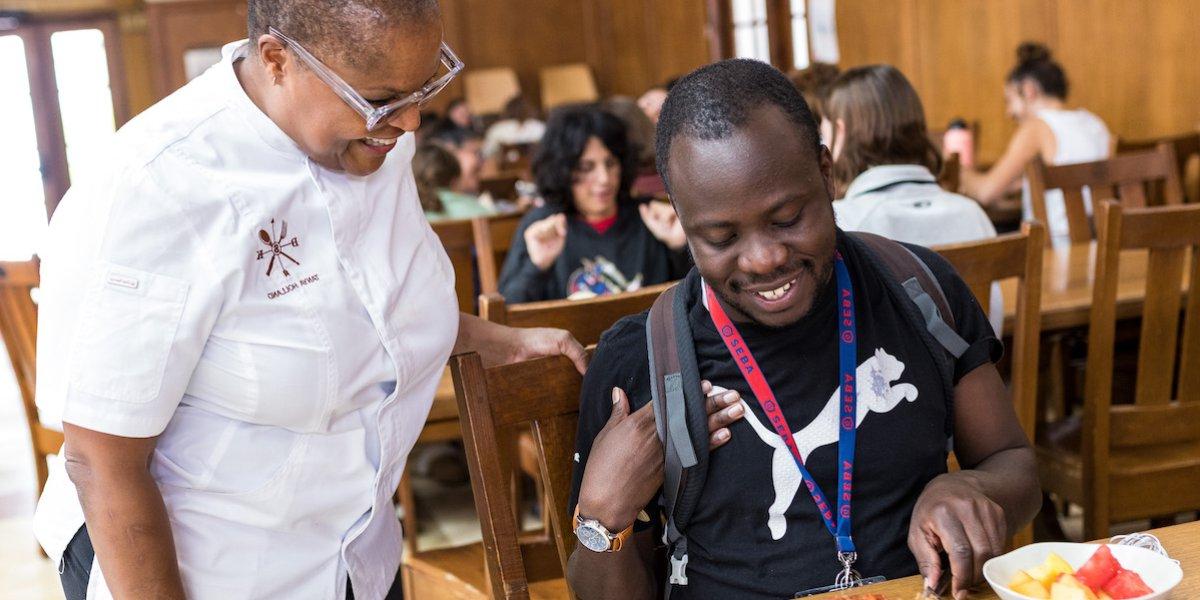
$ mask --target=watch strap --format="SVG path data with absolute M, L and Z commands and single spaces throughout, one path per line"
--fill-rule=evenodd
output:
M 609 540 L 609 546 L 606 552 L 616 552 L 621 550 L 632 533 L 633 527 L 633 523 L 621 531 L 615 534 L 608 531 L 606 527 L 597 521 L 597 525 L 605 532 Z M 576 529 L 583 524 L 584 520 L 580 515 L 578 503 L 574 512 L 573 520 Z

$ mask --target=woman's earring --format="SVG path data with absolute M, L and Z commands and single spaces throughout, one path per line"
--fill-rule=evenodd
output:
M 276 74 L 272 76 L 272 79 L 273 85 L 278 86 L 279 84 L 279 76 Z

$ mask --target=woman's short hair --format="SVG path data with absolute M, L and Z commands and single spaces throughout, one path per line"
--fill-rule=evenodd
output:
M 590 138 L 598 138 L 616 159 L 621 168 L 617 199 L 619 204 L 631 201 L 630 189 L 637 172 L 637 158 L 629 143 L 625 126 L 619 118 L 594 105 L 576 105 L 558 108 L 550 114 L 545 133 L 533 157 L 532 168 L 538 190 L 547 203 L 559 206 L 566 214 L 577 214 L 572 189 L 578 164 Z
M 942 160 L 928 135 L 923 106 L 915 90 L 900 71 L 889 65 L 870 65 L 847 70 L 832 84 L 825 105 L 825 118 L 834 123 L 841 121 L 844 127 L 839 154 L 833 165 L 834 180 L 843 191 L 858 175 L 874 166 L 896 164 L 912 164 L 924 166 L 936 175 L 940 170 Z M 838 135 L 836 124 L 834 134 Z
M 1063 69 L 1052 57 L 1051 51 L 1044 45 L 1032 42 L 1024 42 L 1017 49 L 1017 64 L 1010 72 L 1006 81 L 1010 83 L 1019 84 L 1027 80 L 1033 80 L 1045 95 L 1063 100 L 1067 98 L 1069 83 Z
M 422 208 L 426 212 L 443 212 L 444 207 L 438 195 L 438 190 L 451 187 L 456 179 L 461 176 L 461 168 L 455 156 L 439 145 L 430 143 L 419 146 L 415 151 L 412 161 L 412 167 Z
M 255 41 L 274 27 L 323 59 L 334 57 L 356 68 L 368 68 L 374 66 L 380 54 L 361 50 L 379 45 L 379 34 L 392 25 L 435 22 L 441 14 L 437 0 L 344 0 L 336 2 L 325 0 L 247 0 L 247 27 L 251 48 L 257 48 Z

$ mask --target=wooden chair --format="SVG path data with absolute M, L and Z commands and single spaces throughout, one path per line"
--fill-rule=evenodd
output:
M 1030 440 L 1034 440 L 1037 412 L 1037 392 L 1041 322 L 1040 310 L 1044 226 L 1035 222 L 1025 222 L 1020 233 L 1008 234 L 993 239 L 938 247 L 934 249 L 951 264 L 971 290 L 986 314 L 990 309 L 992 283 L 1011 278 L 1017 278 L 1017 302 L 1012 341 L 1009 349 L 1012 357 L 1009 387 L 1012 401 L 1022 428 Z M 1013 536 L 1012 547 L 1020 547 L 1033 542 L 1032 526 L 1027 526 Z
M 1200 205 L 1129 209 L 1109 200 L 1097 205 L 1098 236 L 1089 331 L 1085 392 L 1080 443 L 1039 441 L 1039 469 L 1043 488 L 1084 507 L 1084 540 L 1108 537 L 1110 523 L 1165 516 L 1200 508 L 1200 287 L 1200 257 L 1195 254 L 1200 241 Z M 1145 295 L 1133 398 L 1113 398 L 1113 376 L 1116 303 L 1121 251 L 1144 248 L 1148 253 Z M 1186 281 L 1190 289 L 1185 305 L 1180 290 Z M 1185 307 L 1181 336 L 1180 306 Z
M 515 213 L 474 219 L 471 224 L 474 246 L 478 251 L 477 260 L 481 294 L 498 293 L 499 274 L 524 213 Z
M 595 102 L 600 98 L 595 80 L 590 66 L 583 63 L 546 67 L 540 70 L 542 106 L 546 111 L 565 104 Z
M 597 344 L 602 334 L 623 317 L 648 310 L 659 295 L 676 283 L 670 282 L 627 293 L 576 301 L 560 300 L 525 303 L 509 306 L 498 293 L 482 294 L 479 298 L 480 316 L 486 320 L 515 327 L 549 327 L 563 329 L 571 333 L 583 345 Z M 540 477 L 533 439 L 527 430 L 518 430 L 514 442 L 505 442 L 508 449 L 515 443 L 515 451 L 511 450 L 505 456 L 516 456 L 521 472 L 533 480 L 537 496 L 549 505 L 544 488 L 544 482 Z M 514 504 L 519 503 L 519 486 L 514 486 Z M 543 526 L 548 529 L 548 514 L 543 510 Z
M 1071 243 L 1083 243 L 1093 238 L 1084 200 L 1084 188 L 1089 188 L 1093 204 L 1098 204 L 1107 199 L 1119 199 L 1125 207 L 1143 207 L 1148 205 L 1147 183 L 1161 182 L 1166 205 L 1183 204 L 1183 195 L 1173 150 L 1170 146 L 1161 146 L 1149 151 L 1119 155 L 1106 160 L 1068 165 L 1047 166 L 1036 158 L 1026 171 L 1030 188 L 1034 220 L 1047 223 L 1046 190 L 1060 189 L 1063 194 Z
M 476 312 L 474 237 L 472 221 L 464 219 L 433 221 L 431 225 L 442 244 L 452 264 L 455 280 L 456 296 L 461 310 L 472 314 Z
M 473 353 L 450 358 L 461 417 L 473 492 L 483 534 L 483 542 L 462 548 L 430 552 L 404 559 L 406 598 L 485 598 L 504 599 L 573 598 L 564 579 L 567 561 L 574 546 L 570 517 L 566 512 L 569 493 L 582 378 L 567 358 L 555 357 L 484 369 L 481 357 Z M 521 425 L 532 426 L 541 475 L 549 484 L 547 492 L 551 507 L 551 535 L 523 536 L 519 531 L 508 487 L 514 473 L 511 464 L 500 460 L 500 433 Z
M 1195 180 L 1189 180 L 1188 165 L 1194 161 L 1200 166 L 1200 131 L 1191 133 L 1152 139 L 1134 141 L 1119 139 L 1117 145 L 1117 153 L 1123 153 L 1143 151 L 1156 149 L 1162 145 L 1167 145 L 1171 147 L 1174 153 L 1180 180 L 1185 190 L 1186 201 L 1190 203 L 1200 202 L 1200 169 L 1197 169 Z M 1159 189 L 1159 196 L 1164 195 L 1164 191 Z
M 35 400 L 37 311 L 31 292 L 40 285 L 37 260 L 25 262 L 0 262 L 0 335 L 3 339 L 15 374 L 24 407 L 34 453 L 39 497 L 48 479 L 48 467 L 47 458 L 58 453 L 63 443 L 63 433 L 41 424 Z
M 670 282 L 644 288 L 636 291 L 582 300 L 557 300 L 525 303 L 508 306 L 503 297 L 495 293 L 479 295 L 480 316 L 487 320 L 515 327 L 550 327 L 568 330 L 582 345 L 594 344 L 599 341 L 601 334 L 623 317 L 648 310 L 659 295 L 676 282 Z
M 501 144 L 498 156 L 498 165 L 501 170 L 506 171 L 514 171 L 524 173 L 528 172 L 531 167 L 532 157 L 537 144 L 531 143 L 523 144 Z
M 466 101 L 472 112 L 478 115 L 488 115 L 501 113 L 509 100 L 521 93 L 521 89 L 517 74 L 512 68 L 506 67 L 482 69 L 473 68 L 468 70 L 463 74 Z
M 513 174 L 501 174 L 492 176 L 485 177 L 480 180 L 480 193 L 489 193 L 494 199 L 501 200 L 516 200 L 517 196 L 516 188 L 516 184 L 521 178 L 517 175 Z
M 944 189 L 951 192 L 957 193 L 960 185 L 961 175 L 961 165 L 958 153 L 951 153 L 943 162 L 942 167 L 937 177 L 937 183 Z

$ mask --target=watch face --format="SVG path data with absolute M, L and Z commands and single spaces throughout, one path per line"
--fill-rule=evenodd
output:
M 586 548 L 594 552 L 603 552 L 607 550 L 609 546 L 609 540 L 606 534 L 588 522 L 579 526 L 576 530 L 577 537 L 582 545 Z

